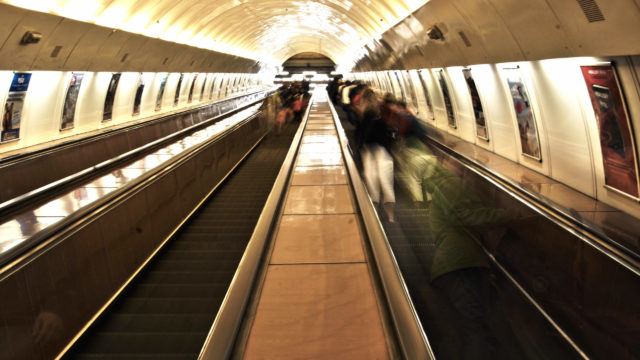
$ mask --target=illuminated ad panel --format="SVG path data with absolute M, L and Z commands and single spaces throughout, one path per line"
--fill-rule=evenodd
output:
M 635 144 L 633 140 L 632 132 L 628 114 L 613 64 L 605 64 L 603 65 L 581 66 L 582 73 L 586 84 L 597 121 L 605 175 L 605 186 L 635 198 L 639 196 L 637 175 L 638 173 Z

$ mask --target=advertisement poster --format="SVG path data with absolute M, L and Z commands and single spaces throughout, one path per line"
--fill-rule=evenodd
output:
M 103 115 L 103 121 L 110 121 L 112 118 L 113 106 L 117 89 L 121 75 L 120 73 L 114 73 L 112 76 L 109 84 L 104 106 Z
M 400 99 L 405 102 L 407 102 L 405 88 L 402 80 L 399 74 L 399 71 L 394 71 L 395 78 L 397 82 L 399 90 L 400 90 Z
M 421 84 L 423 92 L 424 93 L 427 107 L 427 112 L 426 116 L 428 120 L 434 121 L 435 119 L 433 108 L 433 106 L 430 94 L 426 80 L 421 70 L 418 74 Z
M 31 73 L 15 73 L 13 77 L 3 111 L 2 124 L 2 128 L 0 138 L 0 142 L 5 142 L 19 139 L 20 135 L 20 130 L 22 111 L 31 76 Z
M 209 76 L 207 75 L 204 80 L 201 87 L 200 95 L 199 99 L 200 101 L 204 101 L 204 96 L 207 83 L 208 79 L 209 81 Z
M 132 115 L 136 116 L 140 114 L 141 103 L 145 85 L 144 81 L 143 74 L 139 74 L 138 78 L 137 87 L 135 95 L 134 100 Z
M 413 107 L 413 110 L 414 108 L 417 114 L 419 110 L 417 99 L 416 92 L 412 81 L 410 73 L 407 71 L 403 72 L 403 73 L 405 84 L 408 84 L 409 92 L 411 99 Z
M 193 95 L 195 87 L 198 77 L 199 74 L 195 74 L 193 78 L 191 84 L 188 96 L 188 103 L 191 103 L 193 99 Z
M 484 140 L 489 140 L 485 116 L 483 108 L 481 99 L 474 80 L 472 74 L 471 69 L 465 68 L 463 70 L 463 74 L 468 87 L 471 99 L 474 115 L 476 127 L 476 135 L 480 138 Z
M 453 105 L 448 86 L 445 77 L 444 70 L 438 70 L 438 79 L 442 92 L 448 119 L 448 125 L 453 128 L 456 128 L 457 126 Z
M 220 76 L 221 75 L 217 75 L 217 77 L 215 74 L 211 76 L 211 89 L 209 89 L 209 100 L 213 100 L 213 95 L 215 88 L 216 90 L 216 85 Z
M 529 96 L 520 73 L 520 68 L 505 68 L 504 71 L 506 76 L 510 94 L 512 98 L 518 126 L 522 151 L 523 154 L 542 162 L 540 145 L 536 123 Z
M 174 104 L 172 105 L 176 106 L 178 105 L 180 97 L 180 92 L 184 76 L 185 75 L 181 74 L 180 75 L 177 85 L 174 97 Z
M 637 198 L 638 196 L 637 162 L 634 142 L 628 114 L 614 68 L 610 63 L 605 65 L 581 66 L 582 73 L 586 83 L 594 112 L 597 120 L 605 175 L 605 185 L 619 191 Z
M 77 100 L 80 92 L 81 85 L 84 75 L 83 73 L 72 73 L 71 76 L 65 98 L 62 115 L 60 130 L 65 130 L 70 129 L 74 127 L 75 112 L 77 104 Z
M 168 75 L 164 75 L 161 80 L 159 89 L 158 94 L 156 99 L 155 110 L 155 111 L 159 111 L 161 109 L 162 105 L 163 96 L 165 91 Z

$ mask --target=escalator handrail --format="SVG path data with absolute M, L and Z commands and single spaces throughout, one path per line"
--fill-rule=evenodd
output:
M 386 236 L 385 231 L 354 161 L 349 143 L 336 111 L 332 102 L 328 100 L 338 135 L 351 184 L 364 226 L 372 251 L 394 325 L 401 350 L 405 359 L 435 359 L 435 356 L 412 301 L 409 292 L 390 244 Z
M 173 142 L 179 138 L 211 125 L 213 123 L 230 116 L 262 101 L 274 92 L 272 91 L 264 91 L 264 96 L 225 113 L 217 115 L 199 123 L 170 134 L 110 159 L 33 190 L 24 194 L 8 200 L 0 204 L 0 219 L 4 218 L 9 214 L 14 213 L 17 209 L 50 195 L 55 192 L 70 185 L 90 178 L 99 172 L 106 170 L 115 166 L 132 160 L 152 150 Z
M 117 206 L 139 190 L 147 186 L 192 158 L 204 148 L 222 139 L 258 116 L 260 112 L 257 112 L 204 141 L 172 157 L 160 166 L 148 171 L 117 189 L 101 197 L 94 202 L 68 215 L 58 222 L 40 231 L 5 253 L 0 254 L 0 282 L 22 267 L 26 265 L 43 253 L 50 249 L 80 228 L 105 212 Z M 225 115 L 229 115 L 235 111 Z
M 475 160 L 457 152 L 440 140 L 432 136 L 427 136 L 427 141 L 447 155 L 459 161 L 463 166 L 499 188 L 514 198 L 591 246 L 633 273 L 640 277 L 640 255 L 611 238 L 600 229 L 594 225 L 581 221 L 565 209 L 542 196 L 525 188 L 519 184 L 503 175 L 497 173 Z
M 232 353 L 237 335 L 241 327 L 245 311 L 252 293 L 256 285 L 256 280 L 270 238 L 278 217 L 278 213 L 282 205 L 301 141 L 315 95 L 315 92 L 309 100 L 307 108 L 287 154 L 272 188 L 236 271 L 198 357 L 199 360 L 220 359 L 228 359 Z
M 214 106 L 243 97 L 261 93 L 269 90 L 263 89 L 247 93 L 235 95 L 222 99 L 218 99 L 204 104 L 200 104 L 175 111 L 166 113 L 159 115 L 154 115 L 143 118 L 139 118 L 122 124 L 100 130 L 96 133 L 79 138 L 69 140 L 39 149 L 27 151 L 12 155 L 0 158 L 0 170 L 19 162 L 28 161 L 34 158 L 51 155 L 60 150 L 69 147 L 98 140 L 109 137 L 121 132 L 129 131 L 164 121 L 168 118 L 190 113 L 198 111 L 205 108 Z

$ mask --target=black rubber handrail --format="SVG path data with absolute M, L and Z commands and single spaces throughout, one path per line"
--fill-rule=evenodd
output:
M 565 229 L 640 277 L 640 254 L 610 237 L 595 225 L 585 222 L 568 209 L 551 201 L 540 194 L 527 189 L 518 183 L 501 174 L 497 173 L 474 159 L 459 153 L 433 136 L 427 136 L 427 141 L 449 156 L 454 158 L 467 168 L 490 182 L 500 186 L 510 194 L 522 202 L 533 207 L 539 213 L 557 225 Z
M 138 119 L 136 122 L 102 130 L 98 133 L 86 136 L 81 138 L 68 140 L 45 148 L 22 152 L 17 154 L 7 156 L 0 159 L 0 169 L 13 165 L 18 162 L 27 161 L 31 159 L 52 154 L 65 148 L 95 141 L 105 137 L 110 137 L 119 133 L 129 131 L 150 125 L 165 121 L 171 117 L 182 115 L 201 110 L 201 109 L 217 105 L 243 97 L 263 92 L 268 90 L 259 90 L 214 101 L 210 103 L 195 106 L 166 114 L 157 117 L 149 116 L 150 120 Z
M 0 204 L 0 221 L 5 220 L 9 215 L 13 214 L 27 206 L 45 198 L 50 197 L 62 189 L 89 179 L 95 176 L 100 172 L 106 171 L 118 165 L 133 160 L 142 155 L 169 143 L 173 142 L 174 139 L 185 136 L 210 125 L 215 122 L 241 111 L 263 100 L 273 93 L 273 89 L 269 91 L 263 91 L 264 96 L 231 111 L 217 115 L 211 118 L 151 142 L 110 159 L 43 186 L 24 194 L 4 202 Z

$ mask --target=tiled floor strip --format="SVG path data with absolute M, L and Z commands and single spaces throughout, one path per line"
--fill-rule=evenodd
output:
M 380 313 L 363 248 L 363 240 L 352 203 L 351 194 L 336 132 L 326 100 L 316 96 L 306 126 L 281 220 L 278 226 L 274 247 L 244 355 L 245 359 L 290 358 L 337 359 L 389 359 Z

